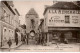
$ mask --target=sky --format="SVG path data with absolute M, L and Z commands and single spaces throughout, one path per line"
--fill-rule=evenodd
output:
M 34 8 L 37 13 L 38 13 L 39 17 L 40 18 L 44 18 L 43 14 L 45 7 L 45 5 L 53 5 L 53 1 L 13 1 L 15 7 L 18 11 L 20 14 L 21 15 L 19 19 L 20 19 L 20 23 L 23 24 L 25 24 L 25 16 L 31 8 Z

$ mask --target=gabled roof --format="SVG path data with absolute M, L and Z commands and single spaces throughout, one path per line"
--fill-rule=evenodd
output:
M 33 9 L 35 8 L 31 8 L 27 14 L 28 15 L 37 15 L 38 16 L 37 12 Z
M 62 9 L 66 10 L 64 9 L 69 10 L 80 10 L 80 7 L 76 5 L 72 2 L 58 2 L 53 5 L 45 8 L 44 15 L 47 10 L 47 9 L 51 8 L 54 9 Z
M 55 4 L 50 7 L 56 8 L 67 9 L 72 9 L 75 10 L 73 9 L 77 10 L 80 9 L 80 7 L 79 7 L 73 3 L 71 2 L 59 2 Z
M 15 13 L 8 3 L 7 1 L 2 1 L 10 10 L 15 16 Z
M 17 9 L 15 9 L 15 10 L 18 15 L 19 17 L 20 15 Z

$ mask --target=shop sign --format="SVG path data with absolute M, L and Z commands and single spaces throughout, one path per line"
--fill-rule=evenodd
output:
M 80 10 L 56 10 L 52 9 L 54 10 L 49 10 L 49 13 L 58 14 L 80 14 Z
M 64 23 L 64 20 L 62 19 L 58 16 L 53 16 L 55 17 L 51 17 L 49 20 L 49 22 L 53 22 L 58 23 L 56 22 L 60 23 Z

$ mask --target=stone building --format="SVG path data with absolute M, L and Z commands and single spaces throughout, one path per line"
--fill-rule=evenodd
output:
M 0 5 L 0 44 L 2 46 L 7 44 L 7 42 L 9 40 L 10 37 L 13 40 L 15 39 L 14 33 L 15 34 L 15 30 L 17 25 L 19 25 L 19 21 L 17 19 L 19 18 L 19 16 L 16 10 L 15 9 L 12 1 L 2 1 L 0 2 L 1 5 Z M 16 17 L 17 16 L 17 17 Z M 16 21 L 17 20 L 17 21 Z
M 76 41 L 80 39 L 80 7 L 79 7 L 73 3 L 71 2 L 58 2 L 54 4 L 54 5 L 46 7 L 44 13 L 44 27 L 45 25 L 44 29 L 47 35 L 47 42 L 52 42 L 54 40 L 58 40 L 56 39 L 60 38 L 61 34 L 63 34 L 65 38 L 69 40 L 69 43 L 74 42 L 78 42 L 80 41 Z
M 35 34 L 37 34 L 38 30 L 39 17 L 35 10 L 33 9 L 35 8 L 31 8 L 28 13 L 27 13 L 25 17 L 26 23 L 26 33 L 29 34 L 29 38 L 33 38 L 31 37 L 35 38 Z M 34 41 L 33 40 L 33 42 L 34 42 Z

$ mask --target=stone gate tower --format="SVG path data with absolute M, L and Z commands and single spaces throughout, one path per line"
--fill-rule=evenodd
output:
M 34 9 L 35 8 L 31 8 L 28 13 L 27 13 L 25 17 L 26 21 L 26 33 L 29 33 L 33 31 L 33 32 L 37 33 L 38 29 L 39 18 L 38 15 Z

